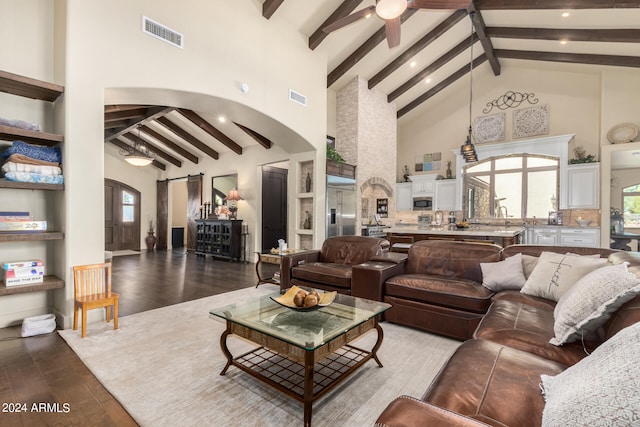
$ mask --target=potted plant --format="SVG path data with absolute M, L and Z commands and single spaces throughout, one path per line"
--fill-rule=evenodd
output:
M 156 238 L 154 234 L 154 224 L 152 219 L 149 219 L 148 225 L 147 236 L 145 240 L 146 245 L 148 251 L 153 251 L 155 247 L 156 242 Z

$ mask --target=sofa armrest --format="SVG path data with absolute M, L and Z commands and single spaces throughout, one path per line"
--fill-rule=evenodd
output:
M 388 262 L 398 264 L 407 262 L 408 254 L 404 253 L 394 252 L 387 252 L 379 255 L 374 256 L 370 261 L 379 262 Z
M 400 396 L 390 403 L 378 418 L 375 424 L 376 427 L 411 427 L 434 426 L 462 426 L 467 427 L 488 426 L 488 424 L 483 423 L 474 419 L 408 396 Z
M 391 277 L 399 275 L 404 273 L 406 259 L 397 263 L 389 262 L 368 262 L 352 266 L 351 291 L 350 295 L 376 301 L 383 301 L 384 293 L 384 283 Z
M 291 287 L 291 272 L 292 268 L 302 263 L 313 262 L 318 262 L 320 255 L 320 250 L 308 250 L 310 251 L 305 251 L 287 254 L 283 255 L 281 259 L 281 269 L 280 286 L 281 292 Z

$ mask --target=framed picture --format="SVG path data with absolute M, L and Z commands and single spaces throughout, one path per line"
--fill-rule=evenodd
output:
M 544 105 L 515 110 L 513 113 L 513 138 L 520 138 L 541 135 L 545 135 L 549 133 L 549 104 Z

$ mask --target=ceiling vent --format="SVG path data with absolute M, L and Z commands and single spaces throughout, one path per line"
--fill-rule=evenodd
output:
M 289 100 L 300 104 L 304 106 L 307 106 L 307 97 L 291 89 L 289 89 Z
M 142 23 L 142 28 L 143 32 L 173 45 L 177 47 L 183 48 L 183 35 L 160 24 L 152 20 L 145 16 L 143 16 Z

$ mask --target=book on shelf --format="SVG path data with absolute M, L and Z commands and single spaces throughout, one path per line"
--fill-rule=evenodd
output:
M 17 277 L 13 278 L 5 277 L 5 286 L 10 287 L 12 286 L 23 285 L 38 283 L 44 283 L 44 275 L 32 275 L 30 276 Z
M 4 222 L 7 221 L 33 221 L 33 217 L 31 216 L 29 212 L 11 211 L 0 211 L 0 221 Z
M 0 221 L 0 231 L 6 232 L 8 231 L 31 232 L 41 232 L 47 230 L 47 221 L 28 221 L 30 220 L 22 221 L 19 220 L 15 221 Z
M 30 261 L 2 263 L 2 269 L 4 272 L 4 276 L 5 286 L 12 286 L 43 282 L 44 274 L 44 263 L 40 260 L 32 260 Z
M 43 266 L 44 264 L 42 260 L 30 260 L 26 261 L 8 262 L 2 264 L 2 269 L 7 270 L 22 268 L 27 268 L 39 266 Z
M 30 216 L 30 212 L 16 211 L 0 211 L 0 217 L 8 217 L 6 216 L 15 217 L 28 217 Z

